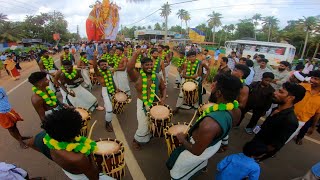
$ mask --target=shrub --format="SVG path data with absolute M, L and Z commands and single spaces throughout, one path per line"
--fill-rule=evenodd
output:
M 216 75 L 218 71 L 218 67 L 210 67 L 210 73 L 207 78 L 207 81 L 210 83 L 212 83 L 214 78 Z

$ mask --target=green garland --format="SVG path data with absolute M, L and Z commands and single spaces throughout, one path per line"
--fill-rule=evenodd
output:
M 85 154 L 87 156 L 96 151 L 97 151 L 97 146 L 96 142 L 92 140 L 82 136 L 75 137 L 75 142 L 60 142 L 52 138 L 51 138 L 47 133 L 43 139 L 44 144 L 50 149 L 61 150 L 65 150 L 69 152 L 73 151 L 73 152 Z
M 239 107 L 239 102 L 236 100 L 234 100 L 233 103 L 228 103 L 226 104 L 222 103 L 218 104 L 214 104 L 214 105 L 207 108 L 203 113 L 197 120 L 198 121 L 212 112 L 219 111 L 226 111 L 224 110 L 230 111 L 234 109 L 240 108 Z
M 66 71 L 63 66 L 61 66 L 61 70 L 68 79 L 72 80 L 77 74 L 77 70 L 73 68 L 72 73 L 71 74 L 67 72 Z
M 137 59 L 136 62 L 136 63 L 139 62 L 140 64 L 141 60 L 141 54 L 140 54 Z
M 191 61 L 188 61 L 186 73 L 187 76 L 193 76 L 196 72 L 195 73 L 198 64 L 198 60 L 196 60 L 193 64 L 192 69 L 191 66 Z
M 87 66 L 89 63 L 89 61 L 85 58 L 82 56 L 81 55 L 80 60 L 83 61 Z
M 179 58 L 177 65 L 179 67 L 181 67 L 182 63 L 183 65 L 186 60 L 186 57 L 182 57 L 184 58 Z
M 46 58 L 43 56 L 41 57 L 41 61 L 42 61 L 44 66 L 47 71 L 52 70 L 54 65 L 54 61 L 52 57 Z
M 157 67 L 160 61 L 160 58 L 158 57 L 155 62 L 154 64 L 153 71 L 155 73 L 156 73 Z
M 150 107 L 154 101 L 156 85 L 155 86 L 156 75 L 154 69 L 152 72 L 152 77 L 151 75 L 152 83 L 150 87 L 150 96 L 148 101 L 148 81 L 146 73 L 145 73 L 141 68 L 140 73 L 142 77 L 142 98 L 144 105 Z
M 41 97 L 46 103 L 48 105 L 51 107 L 56 106 L 57 102 L 57 98 L 55 94 L 48 86 L 46 87 L 47 93 L 47 94 L 40 90 L 34 86 L 32 87 L 32 91 Z
M 64 52 L 63 56 L 63 60 L 67 60 L 71 61 L 71 57 L 72 57 L 71 53 L 68 54 L 68 58 L 66 58 L 66 54 Z
M 131 49 L 133 48 L 129 49 L 128 50 L 127 58 L 131 58 L 132 56 L 133 50 Z
M 124 57 L 123 53 L 119 58 L 117 55 L 114 55 L 113 60 L 114 64 L 114 68 L 116 71 L 117 67 L 118 69 L 119 63 L 122 59 Z
M 103 77 L 105 82 L 106 88 L 107 86 L 108 94 L 112 95 L 113 93 L 114 95 L 115 90 L 113 82 L 113 78 L 112 74 L 110 70 L 107 70 L 107 73 L 103 71 L 100 68 L 99 71 Z
M 108 64 L 112 64 L 113 63 L 113 59 L 110 54 L 105 54 L 100 58 L 103 60 L 107 61 Z
M 167 52 L 163 52 L 162 55 L 161 60 L 165 60 L 167 54 L 165 53 Z

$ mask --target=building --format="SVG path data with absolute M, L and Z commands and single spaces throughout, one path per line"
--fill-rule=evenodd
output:
M 142 40 L 160 39 L 164 39 L 165 31 L 157 30 L 149 30 L 146 29 L 142 30 L 136 30 L 134 33 L 135 39 Z M 168 31 L 168 39 L 174 38 L 177 33 L 172 31 Z

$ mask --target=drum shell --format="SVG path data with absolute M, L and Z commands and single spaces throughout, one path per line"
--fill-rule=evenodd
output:
M 84 108 L 78 107 L 75 109 L 80 109 L 84 110 L 88 113 L 88 117 L 84 118 L 83 116 L 82 119 L 82 127 L 80 131 L 80 135 L 83 136 L 85 136 L 86 137 L 88 133 L 89 128 L 90 130 L 89 123 L 90 119 L 91 121 L 91 113 L 87 110 Z M 80 112 L 79 114 L 81 115 Z
M 171 154 L 175 149 L 176 148 L 180 146 L 182 145 L 179 142 L 179 141 L 176 136 L 171 134 L 168 132 L 169 128 L 175 125 L 180 125 L 182 124 L 188 126 L 188 123 L 182 123 L 178 122 L 177 124 L 171 124 L 167 126 L 164 130 L 165 137 L 168 151 L 168 156 L 170 157 Z M 187 139 L 189 136 L 190 135 L 187 135 Z
M 151 130 L 154 137 L 162 137 L 164 136 L 164 132 L 163 131 L 166 126 L 171 122 L 171 119 L 173 115 L 172 113 L 172 109 L 167 105 L 162 105 L 169 109 L 169 116 L 167 118 L 161 119 L 157 119 L 152 116 L 148 110 L 147 115 L 150 121 L 150 130 Z M 151 109 L 153 107 L 158 105 L 160 104 L 156 103 L 154 105 L 150 107 L 150 111 Z
M 117 91 L 112 97 L 112 105 L 113 113 L 116 114 L 120 114 L 124 111 L 125 105 L 129 103 L 130 98 L 128 94 L 122 91 Z M 115 95 L 115 94 L 119 92 L 120 92 L 124 93 L 127 97 L 127 100 L 123 102 L 120 102 L 116 100 Z
M 198 85 L 196 81 L 192 80 L 189 80 L 185 81 L 182 85 L 182 90 L 185 104 L 189 105 L 193 105 L 194 104 L 199 100 L 198 89 Z M 196 88 L 195 89 L 191 91 L 185 91 L 187 90 L 183 89 L 183 85 L 187 82 L 192 82 L 196 84 Z

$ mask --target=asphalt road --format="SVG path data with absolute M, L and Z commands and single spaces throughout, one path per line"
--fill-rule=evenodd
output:
M 136 151 L 131 148 L 133 137 L 137 127 L 136 112 L 136 94 L 131 83 L 133 100 L 126 108 L 123 114 L 114 117 L 113 122 L 116 133 L 108 133 L 104 128 L 104 112 L 94 112 L 92 115 L 92 120 L 98 120 L 93 132 L 92 139 L 107 138 L 118 138 L 129 145 L 125 147 L 127 164 L 125 180 L 134 179 L 141 180 L 139 179 L 157 180 L 170 179 L 169 173 L 165 165 L 167 158 L 167 149 L 164 138 L 154 138 L 147 144 L 143 146 L 141 151 Z M 303 145 L 299 146 L 290 141 L 274 158 L 267 160 L 261 164 L 261 180 L 288 180 L 302 175 L 314 164 L 319 161 L 319 156 L 318 152 L 320 145 L 320 135 L 315 133 L 311 140 L 305 140 Z M 53 162 L 49 160 L 41 154 L 30 149 L 24 150 L 20 149 L 18 144 L 9 134 L 5 129 L 0 128 L 0 144 L 1 148 L 0 159 L 8 163 L 12 163 L 17 165 L 28 171 L 31 177 L 43 176 L 50 180 L 60 180 L 67 179 L 61 169 Z M 32 106 L 30 98 L 32 94 L 30 83 L 24 81 L 32 71 L 38 70 L 35 62 L 28 69 L 23 71 L 21 80 L 13 82 L 8 80 L 4 81 L 0 80 L 0 86 L 3 86 L 9 93 L 9 99 L 15 110 L 22 115 L 25 121 L 17 123 L 22 135 L 32 136 L 40 132 L 40 120 Z M 246 134 L 243 128 L 248 123 L 248 117 L 243 121 L 240 129 L 233 129 L 230 134 L 229 143 L 230 147 L 227 152 L 214 155 L 209 161 L 208 167 L 209 171 L 195 178 L 197 180 L 214 179 L 216 164 L 226 156 L 233 153 L 238 153 L 242 151 L 243 144 L 253 137 Z M 171 74 L 169 80 L 169 87 L 167 91 L 169 95 L 166 102 L 170 107 L 174 107 L 178 94 L 178 90 L 173 88 L 175 77 Z M 189 122 L 193 116 L 194 110 L 182 111 L 171 119 L 173 123 L 180 122 Z M 95 86 L 92 93 L 98 98 L 100 106 L 104 104 L 101 95 L 101 86 Z M 171 67 L 171 73 L 176 73 L 175 68 Z M 205 99 L 209 96 L 205 95 Z M 247 117 L 251 115 L 247 114 Z

